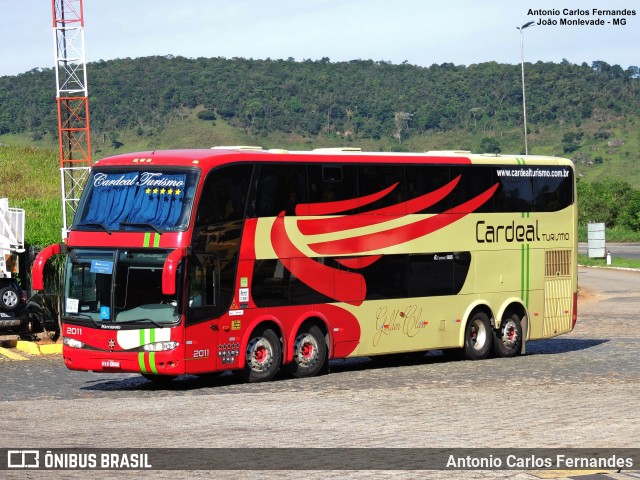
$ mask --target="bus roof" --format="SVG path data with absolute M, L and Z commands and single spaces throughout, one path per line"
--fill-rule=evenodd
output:
M 265 150 L 260 147 L 246 146 L 230 146 L 228 147 L 214 147 L 210 149 L 186 149 L 149 151 L 128 153 L 105 158 L 95 162 L 94 166 L 188 166 L 199 167 L 205 170 L 227 163 L 244 162 L 276 162 L 347 163 L 388 163 L 392 158 L 394 163 L 409 164 L 447 164 L 458 165 L 462 164 L 535 165 L 551 165 L 574 166 L 571 161 L 563 158 L 546 156 L 518 155 L 475 154 L 468 151 L 432 151 L 420 153 L 390 152 L 364 152 L 357 148 L 324 148 L 307 151 L 292 151 L 281 149 L 273 149 Z

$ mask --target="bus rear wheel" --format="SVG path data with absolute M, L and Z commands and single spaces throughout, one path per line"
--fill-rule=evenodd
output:
M 480 360 L 486 358 L 491 350 L 492 340 L 492 330 L 489 318 L 485 312 L 476 312 L 468 322 L 465 329 L 464 353 L 466 359 L 473 360 Z
M 283 367 L 283 371 L 289 375 L 296 378 L 310 377 L 318 374 L 322 369 L 327 357 L 327 349 L 325 340 L 321 330 L 316 324 L 309 327 L 305 327 L 299 331 L 294 343 L 293 361 Z
M 281 361 L 281 346 L 278 337 L 272 329 L 264 328 L 254 332 L 248 342 L 245 352 L 245 366 L 241 373 L 241 377 L 246 381 L 251 383 L 267 381 L 271 379 L 277 372 L 280 367 Z
M 502 357 L 515 357 L 520 353 L 523 340 L 523 331 L 520 319 L 516 313 L 507 313 L 503 319 L 499 328 L 494 331 L 494 338 L 493 347 L 495 355 Z

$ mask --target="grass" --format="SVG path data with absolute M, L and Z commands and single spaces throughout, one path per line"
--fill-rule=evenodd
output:
M 611 261 L 611 265 L 607 265 L 606 259 L 598 259 L 590 258 L 586 255 L 582 254 L 578 254 L 578 264 L 586 266 L 613 267 L 622 268 L 627 268 L 640 269 L 640 260 L 628 259 L 616 257 L 612 257 Z

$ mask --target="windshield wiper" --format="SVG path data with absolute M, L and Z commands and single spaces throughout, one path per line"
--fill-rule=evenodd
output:
M 160 328 L 167 328 L 167 325 L 158 322 L 148 318 L 138 318 L 140 319 L 135 319 L 123 321 L 116 321 L 113 323 L 122 325 L 123 324 L 132 324 L 138 322 L 149 322 L 156 326 Z
M 74 319 L 88 319 L 98 328 L 101 326 L 98 322 L 97 323 L 93 317 L 87 314 L 79 313 L 75 313 L 77 314 L 69 315 L 64 315 L 62 316 L 67 318 Z
M 156 233 L 161 234 L 162 234 L 162 231 L 156 226 L 150 223 L 138 222 L 122 222 L 121 221 L 120 226 L 129 226 L 145 228 L 146 227 L 153 229 Z
M 98 227 L 102 229 L 110 235 L 113 233 L 102 223 L 98 223 L 90 222 L 88 223 L 84 223 L 77 225 L 80 227 L 86 227 L 84 226 L 93 227 Z

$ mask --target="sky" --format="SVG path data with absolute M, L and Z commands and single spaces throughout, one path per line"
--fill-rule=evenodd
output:
M 327 56 L 332 62 L 362 59 L 427 66 L 445 63 L 464 65 L 493 61 L 510 64 L 520 64 L 520 31 L 515 28 L 533 20 L 537 24 L 523 30 L 525 62 L 560 62 L 564 59 L 577 64 L 599 60 L 625 67 L 640 65 L 640 3 L 635 0 L 219 0 L 84 0 L 86 62 L 157 55 L 171 55 L 191 58 L 204 57 L 317 60 Z M 51 68 L 55 65 L 51 7 L 51 0 L 1 0 L 0 13 L 0 76 L 21 74 L 34 68 Z M 577 21 L 602 21 L 604 25 L 561 25 L 562 18 Z M 601 15 L 593 10 L 627 10 L 626 15 Z M 627 25 L 613 25 L 613 18 L 624 18 Z M 539 25 L 540 19 L 557 24 Z

